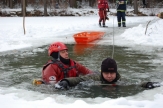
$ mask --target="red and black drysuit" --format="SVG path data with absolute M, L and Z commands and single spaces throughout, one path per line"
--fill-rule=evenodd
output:
M 103 25 L 104 26 L 105 26 L 105 22 L 107 18 L 107 11 L 109 11 L 109 6 L 107 1 L 105 0 L 98 0 L 98 4 L 99 14 L 100 19 L 99 17 L 99 24 L 101 27 L 101 21 Z
M 44 83 L 49 84 L 54 84 L 63 79 L 64 78 L 72 77 L 76 77 L 82 74 L 83 75 L 84 75 L 88 74 L 93 73 L 93 72 L 82 65 L 70 59 L 70 63 L 69 66 L 64 64 L 60 61 L 56 60 L 51 60 L 43 67 L 42 74 L 42 78 L 44 82 Z

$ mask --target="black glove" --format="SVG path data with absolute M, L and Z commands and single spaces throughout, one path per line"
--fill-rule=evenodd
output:
M 105 19 L 108 20 L 110 19 L 106 16 Z
M 107 12 L 110 12 L 109 7 Z
M 118 4 L 120 4 L 120 1 L 115 2 Z
M 64 90 L 64 89 L 68 90 L 69 89 L 69 85 L 67 81 L 65 80 L 63 80 L 59 82 L 55 85 L 56 90 L 57 89 L 59 89 Z
M 150 89 L 157 87 L 160 87 L 160 83 L 156 82 L 146 82 L 142 84 L 142 87 Z

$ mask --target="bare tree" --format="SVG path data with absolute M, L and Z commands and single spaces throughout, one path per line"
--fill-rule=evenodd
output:
M 22 16 L 26 16 L 26 0 L 21 0 L 22 12 Z
M 138 5 L 137 0 L 134 0 L 134 14 L 138 14 Z
M 95 7 L 97 5 L 97 1 L 99 0 L 89 0 L 89 6 L 91 7 Z
M 9 7 L 12 8 L 13 8 L 13 0 L 10 0 L 9 3 Z
M 44 0 L 44 16 L 47 16 L 47 0 Z
M 147 8 L 151 8 L 150 7 L 151 0 L 146 0 L 147 2 Z
M 9 8 L 9 2 L 11 1 L 7 0 L 6 3 Z
M 26 34 L 25 29 L 25 22 L 26 10 L 26 0 L 22 0 L 22 7 L 23 19 L 23 24 L 24 34 Z
M 60 0 L 59 3 L 60 8 L 65 9 L 67 9 L 69 6 L 69 0 Z M 77 0 L 75 0 L 75 1 L 76 1 Z
M 77 3 L 76 0 L 69 0 L 70 7 L 75 8 L 77 7 Z
M 38 10 L 39 6 L 44 7 L 44 1 L 48 2 L 47 3 L 47 8 L 56 8 L 56 3 L 58 3 L 59 8 L 63 9 L 64 8 L 69 7 L 69 6 L 73 8 L 79 8 L 83 6 L 81 5 L 85 6 L 84 5 L 92 7 L 96 6 L 98 0 L 26 0 L 27 3 L 33 5 L 31 6 Z M 130 4 L 130 5 L 134 4 L 134 8 L 136 12 L 136 8 L 135 5 L 143 4 L 143 1 L 145 1 L 146 4 L 147 2 L 147 8 L 153 8 L 158 7 L 162 8 L 163 4 L 163 0 L 128 0 L 128 1 Z M 22 0 L 0 0 L 1 6 L 1 8 L 5 8 L 6 6 L 10 8 L 14 8 L 16 6 L 20 6 Z M 106 0 L 109 1 L 111 3 L 115 3 L 116 0 Z M 139 1 L 139 4 L 136 4 L 136 1 L 138 2 Z M 112 7 L 111 5 L 110 7 Z M 78 6 L 79 5 L 81 6 Z

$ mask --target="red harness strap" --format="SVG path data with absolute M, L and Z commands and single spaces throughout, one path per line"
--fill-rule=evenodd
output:
M 70 70 L 77 67 L 75 65 L 73 66 L 69 66 L 71 67 L 65 68 L 64 66 L 60 61 L 56 60 L 51 60 L 51 62 L 48 62 L 43 68 L 43 70 L 48 66 L 51 64 L 55 64 L 58 65 L 58 66 L 64 74 L 64 78 L 68 77 L 67 76 L 67 74 L 69 71 Z

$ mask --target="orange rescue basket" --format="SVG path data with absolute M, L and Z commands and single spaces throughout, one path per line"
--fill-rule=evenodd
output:
M 82 32 L 74 34 L 73 36 L 77 44 L 78 43 L 87 43 L 91 42 L 100 38 L 104 35 L 105 32 L 95 31 L 91 31 L 87 32 Z

